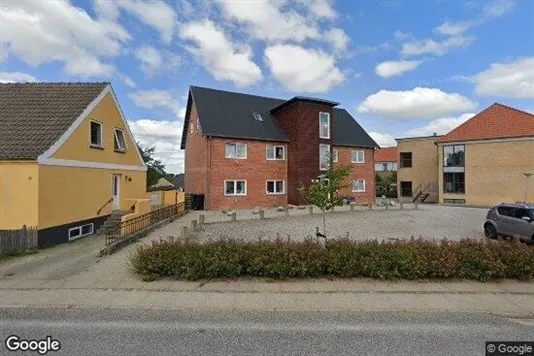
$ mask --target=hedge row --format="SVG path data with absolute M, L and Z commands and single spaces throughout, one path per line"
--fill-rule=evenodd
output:
M 394 242 L 360 241 L 342 240 L 329 240 L 325 246 L 311 240 L 300 242 L 278 240 L 274 241 L 252 242 L 235 241 L 229 240 L 204 243 L 189 242 L 163 243 L 148 247 L 139 247 L 130 260 L 132 269 L 145 280 L 152 280 L 167 277 L 183 280 L 248 277 L 259 277 L 275 279 L 319 277 L 364 277 L 380 279 L 449 279 L 456 278 L 486 281 L 493 279 L 508 278 L 523 280 L 534 280 L 534 248 L 515 241 L 509 242 L 487 240 L 485 241 L 466 239 L 459 241 L 446 241 L 436 242 L 421 240 L 398 241 Z

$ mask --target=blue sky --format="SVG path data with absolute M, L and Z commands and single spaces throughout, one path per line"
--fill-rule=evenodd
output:
M 173 173 L 183 171 L 183 152 L 178 149 L 189 84 L 282 98 L 303 95 L 325 98 L 340 102 L 381 145 L 395 145 L 393 138 L 445 133 L 496 101 L 527 111 L 534 112 L 534 0 L 459 1 L 437 0 L 371 1 L 289 0 L 283 1 L 255 0 L 228 1 L 224 0 L 145 0 L 21 1 L 4 0 L 0 9 L 0 81 L 111 81 L 120 103 L 135 135 L 145 145 L 155 145 L 159 156 Z

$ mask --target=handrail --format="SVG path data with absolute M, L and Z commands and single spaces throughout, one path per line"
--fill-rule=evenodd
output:
M 105 208 L 104 207 L 112 202 L 113 202 L 114 198 L 112 196 L 101 208 L 97 210 L 97 216 L 100 215 L 101 211 Z

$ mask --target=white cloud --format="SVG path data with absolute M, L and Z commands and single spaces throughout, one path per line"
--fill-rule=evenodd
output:
M 28 64 L 35 66 L 56 61 L 64 62 L 67 74 L 87 76 L 110 76 L 115 69 L 112 65 L 101 62 L 100 57 L 111 57 L 119 55 L 122 43 L 130 40 L 130 35 L 118 24 L 112 22 L 108 19 L 94 19 L 83 9 L 76 7 L 65 1 L 9 1 L 1 3 L 0 12 L 0 41 L 8 54 L 12 54 Z
M 474 113 L 466 113 L 456 117 L 446 117 L 437 119 L 430 121 L 427 125 L 417 128 L 412 129 L 407 132 L 407 136 L 412 136 L 416 137 L 421 136 L 430 136 L 434 134 L 441 135 L 446 134 L 466 121 L 471 118 L 476 114 Z
M 417 40 L 403 43 L 401 53 L 404 56 L 414 56 L 426 54 L 443 55 L 455 48 L 464 48 L 470 45 L 474 40 L 474 36 L 453 36 L 455 37 L 450 37 L 442 41 L 436 41 L 432 39 Z
M 182 133 L 182 122 L 177 120 L 173 121 L 165 121 L 149 120 L 141 119 L 143 120 L 129 121 L 129 126 L 136 140 L 140 143 L 142 147 L 149 147 L 154 146 L 155 150 L 154 154 L 155 158 L 160 159 L 165 166 L 167 171 L 173 173 L 184 172 L 184 152 L 180 149 L 180 145 Z
M 393 136 L 389 134 L 383 134 L 376 132 L 370 132 L 369 134 L 377 144 L 381 147 L 389 147 L 396 146 L 397 144 Z
M 161 51 L 149 45 L 144 45 L 135 51 L 136 58 L 141 62 L 140 67 L 143 73 L 149 77 L 169 71 L 172 71 L 179 67 L 181 63 L 180 57 L 171 53 L 166 51 L 162 53 Z
M 448 36 L 459 36 L 461 35 L 470 28 L 472 24 L 469 22 L 452 22 L 446 21 L 440 25 L 436 27 L 435 27 L 433 31 L 440 34 Z
M 332 20 L 336 18 L 338 13 L 333 9 L 331 1 L 327 0 L 301 0 L 300 2 L 308 9 L 310 13 L 313 17 L 321 19 L 322 18 Z
M 121 81 L 127 86 L 131 88 L 135 88 L 137 85 L 133 79 L 126 75 L 121 73 L 118 73 L 118 76 Z
M 403 32 L 399 30 L 398 30 L 394 33 L 394 37 L 399 41 L 413 38 L 413 35 L 410 33 Z
M 336 51 L 341 52 L 345 52 L 350 42 L 350 39 L 345 32 L 345 31 L 339 28 L 333 28 L 324 33 L 324 37 L 333 47 Z
M 345 80 L 345 75 L 336 65 L 334 57 L 318 50 L 305 48 L 293 45 L 283 45 L 279 44 L 270 46 L 265 49 L 265 59 L 266 63 L 274 77 L 285 86 L 286 89 L 297 92 L 324 92 L 328 91 Z
M 303 16 L 294 9 L 283 11 L 282 7 L 286 3 L 283 1 L 263 0 L 247 1 L 230 1 L 218 0 L 221 6 L 225 17 L 245 25 L 248 33 L 252 36 L 259 39 L 271 42 L 280 41 L 289 41 L 302 42 L 308 39 L 315 39 L 320 37 L 320 33 L 316 26 L 314 21 Z M 314 6 L 321 6 L 319 1 Z
M 36 82 L 37 78 L 29 74 L 21 72 L 2 72 L 4 71 L 0 72 L 0 83 L 7 83 L 26 82 Z
M 375 68 L 375 73 L 379 76 L 383 78 L 388 78 L 401 75 L 406 72 L 414 70 L 424 61 L 420 60 L 414 60 L 410 61 L 404 60 L 397 61 L 385 61 L 378 64 Z
M 398 119 L 409 119 L 438 118 L 464 111 L 464 112 L 476 108 L 477 104 L 469 99 L 457 93 L 447 93 L 435 88 L 425 88 L 417 87 L 412 90 L 406 91 L 394 91 L 382 90 L 367 97 L 358 107 L 358 112 L 373 114 L 386 117 Z
M 188 50 L 197 57 L 207 70 L 214 76 L 216 80 L 228 80 L 233 82 L 240 87 L 249 86 L 262 80 L 263 76 L 260 68 L 252 60 L 253 55 L 250 47 L 245 45 L 239 46 L 232 43 L 225 35 L 222 30 L 216 27 L 213 22 L 207 20 L 202 21 L 186 23 L 180 30 L 180 37 L 184 40 L 190 40 L 196 44 L 193 46 L 187 46 Z
M 390 50 L 392 46 L 389 42 L 383 42 L 375 46 L 372 45 L 358 46 L 355 47 L 354 52 L 356 54 L 374 54 L 379 52 L 380 51 L 385 51 Z
M 157 30 L 160 33 L 162 41 L 167 44 L 170 44 L 177 24 L 177 16 L 175 11 L 167 2 L 160 0 L 148 0 L 144 1 L 138 0 L 131 0 L 127 1 L 117 1 L 118 6 L 119 6 L 126 11 L 133 14 L 146 24 Z
M 129 97 L 133 100 L 134 104 L 140 107 L 151 109 L 157 107 L 162 107 L 170 110 L 179 118 L 183 118 L 185 115 L 185 108 L 180 106 L 179 101 L 173 97 L 171 93 L 167 91 L 163 90 L 154 90 L 142 90 L 134 92 L 129 94 Z
M 475 83 L 475 93 L 480 96 L 496 96 L 514 98 L 534 98 L 534 57 L 529 57 L 525 58 L 521 58 L 506 64 L 492 63 L 490 68 L 471 77 L 469 80 Z
M 499 17 L 504 15 L 512 11 L 516 4 L 516 0 L 496 0 L 490 2 L 485 6 L 483 10 L 483 14 L 484 18 L 489 19 Z

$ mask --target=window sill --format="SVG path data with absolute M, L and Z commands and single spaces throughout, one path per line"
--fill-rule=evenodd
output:
M 114 152 L 117 153 L 124 154 L 126 153 L 126 149 L 120 150 L 115 149 Z
M 104 149 L 104 147 L 100 145 L 89 144 L 91 145 L 89 147 L 93 149 L 105 150 Z
M 269 196 L 281 196 L 286 195 L 285 191 L 284 193 L 265 193 Z
M 240 158 L 242 157 L 225 157 L 226 159 L 241 160 L 245 160 L 247 159 L 246 157 Z
M 359 162 L 351 161 L 351 163 L 356 164 L 363 164 L 366 162 Z
M 246 194 L 226 194 L 223 196 L 230 197 L 246 197 Z
M 356 190 L 358 191 L 352 190 L 353 193 L 364 193 L 367 191 L 363 190 Z
M 265 159 L 268 161 L 285 161 L 285 159 L 278 159 L 274 158 L 276 159 L 269 158 Z

